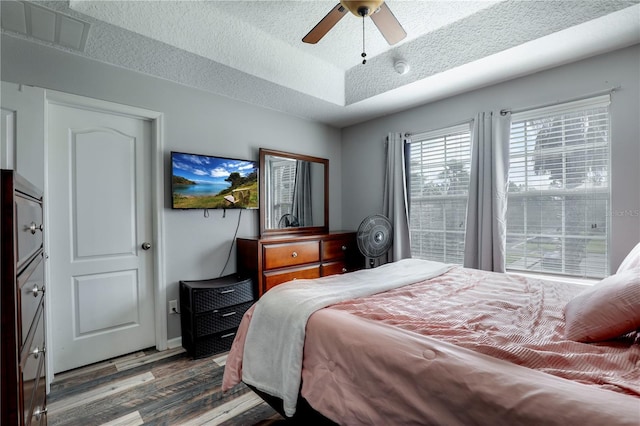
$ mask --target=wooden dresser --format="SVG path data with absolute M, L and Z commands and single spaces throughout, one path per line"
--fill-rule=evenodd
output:
M 355 232 L 332 232 L 324 234 L 273 236 L 262 238 L 237 238 L 237 270 L 239 274 L 253 278 L 257 282 L 258 298 L 271 288 L 279 284 L 299 278 L 315 278 L 357 270 L 364 267 L 364 260 L 358 249 Z
M 47 423 L 46 408 L 45 322 L 43 227 L 42 195 L 35 187 L 11 170 L 0 170 L 0 254 L 1 364 L 2 378 L 0 388 L 0 424 L 5 425 L 43 425 Z

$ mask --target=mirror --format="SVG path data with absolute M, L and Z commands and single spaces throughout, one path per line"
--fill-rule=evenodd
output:
M 260 228 L 261 236 L 284 234 L 315 233 L 328 232 L 328 159 L 264 149 L 260 148 Z

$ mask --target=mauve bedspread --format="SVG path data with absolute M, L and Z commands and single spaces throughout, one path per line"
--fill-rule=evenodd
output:
M 585 344 L 563 340 L 562 308 L 582 287 L 460 268 L 456 268 L 439 277 L 375 295 L 343 302 L 318 311 L 309 318 L 305 339 L 302 394 L 314 409 L 341 424 L 577 424 L 583 425 L 618 424 L 640 425 L 640 343 L 634 341 L 635 335 L 602 344 Z M 223 387 L 228 388 L 240 381 L 244 333 L 252 315 L 248 311 L 228 358 Z

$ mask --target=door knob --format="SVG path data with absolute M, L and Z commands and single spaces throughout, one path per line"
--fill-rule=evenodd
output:
M 147 242 L 143 242 L 145 243 L 142 243 L 141 248 L 144 250 L 149 250 L 151 248 L 151 244 Z

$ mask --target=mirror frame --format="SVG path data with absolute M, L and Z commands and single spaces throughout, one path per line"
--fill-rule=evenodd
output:
M 329 225 L 329 160 L 322 158 L 288 152 L 259 148 L 259 155 L 260 180 L 259 191 L 259 205 L 260 209 L 259 220 L 260 234 L 261 238 L 278 235 L 280 236 L 304 234 L 309 234 L 328 233 Z M 295 228 L 271 229 L 265 228 L 266 222 L 266 167 L 265 156 L 274 156 L 324 164 L 324 226 L 297 227 Z

